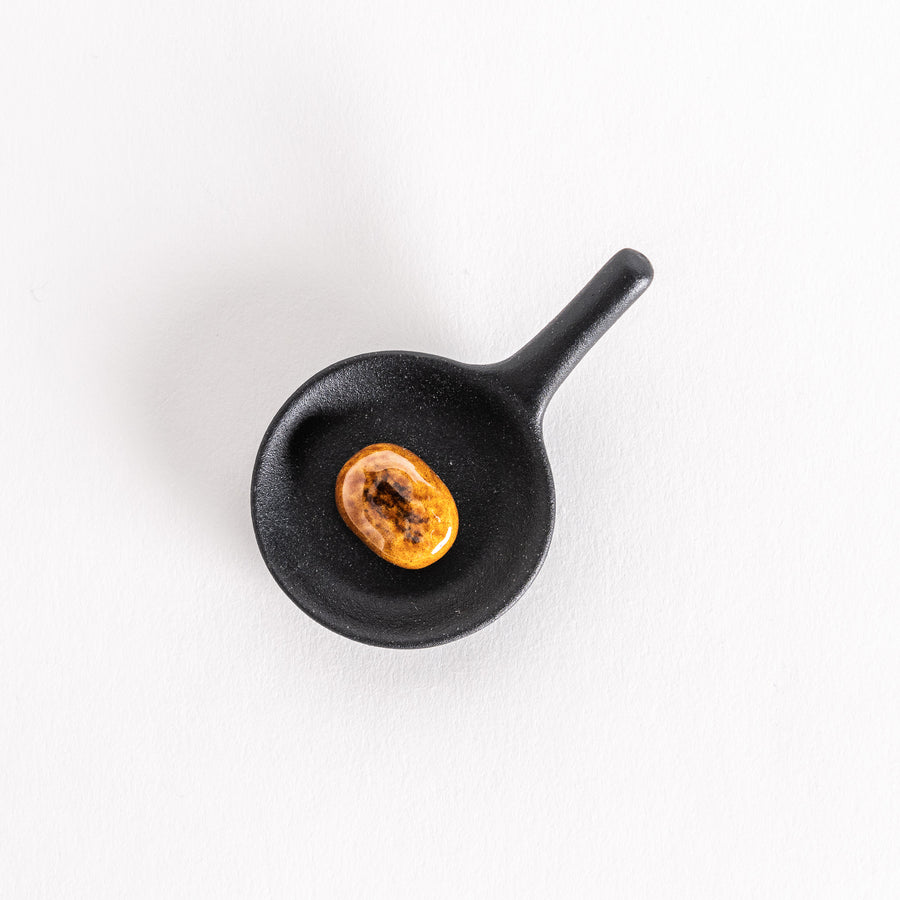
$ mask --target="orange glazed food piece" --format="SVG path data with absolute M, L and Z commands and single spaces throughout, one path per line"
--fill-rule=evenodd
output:
M 345 463 L 337 478 L 335 493 L 337 508 L 344 521 L 368 548 L 387 561 L 406 569 L 421 569 L 439 560 L 454 543 L 459 526 L 458 511 L 450 491 L 434 471 L 421 459 L 409 450 L 394 444 L 378 443 L 363 448 Z

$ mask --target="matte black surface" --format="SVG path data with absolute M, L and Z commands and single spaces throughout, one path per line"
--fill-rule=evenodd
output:
M 630 249 L 618 252 L 564 310 L 524 348 L 502 363 L 476 367 L 433 356 L 409 352 L 368 354 L 338 362 L 307 381 L 279 411 L 263 438 L 252 479 L 251 506 L 259 548 L 273 576 L 296 604 L 316 620 L 339 633 L 363 642 L 390 647 L 421 647 L 445 642 L 469 633 L 495 618 L 522 594 L 541 565 L 549 545 L 554 521 L 554 488 L 540 428 L 544 410 L 553 392 L 592 345 L 649 285 L 653 270 L 644 256 Z M 435 470 L 453 494 L 460 515 L 460 530 L 454 546 L 441 560 L 419 571 L 399 568 L 374 555 L 343 523 L 335 505 L 334 484 L 343 463 L 363 446 L 379 442 L 396 443 L 416 453 Z

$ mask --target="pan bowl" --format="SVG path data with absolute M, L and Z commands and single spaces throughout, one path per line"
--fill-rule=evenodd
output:
M 448 641 L 476 630 L 498 616 L 523 593 L 541 565 L 550 543 L 554 513 L 553 483 L 537 416 L 495 374 L 497 367 L 468 365 L 420 353 L 373 353 L 338 362 L 309 380 L 282 407 L 264 436 L 254 469 L 251 498 L 254 526 L 262 554 L 274 578 L 293 601 L 311 617 L 335 631 L 362 642 L 387 647 L 423 647 Z M 460 529 L 453 547 L 442 559 L 424 569 L 408 570 L 392 565 L 368 550 L 343 522 L 334 503 L 334 483 L 343 464 L 363 446 L 383 442 L 400 444 L 424 459 L 449 487 L 459 509 Z

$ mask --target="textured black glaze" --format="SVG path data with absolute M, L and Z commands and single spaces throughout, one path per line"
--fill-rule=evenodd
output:
M 541 422 L 547 402 L 572 368 L 650 283 L 653 272 L 648 259 L 631 249 L 617 253 L 560 314 L 520 351 L 501 363 L 485 366 L 469 365 L 430 355 L 410 352 L 371 353 L 338 362 L 307 381 L 278 412 L 263 438 L 254 469 L 251 493 L 253 522 L 262 555 L 277 583 L 302 610 L 334 631 L 363 642 L 387 647 L 423 647 L 452 640 L 487 624 L 517 600 L 536 574 L 548 549 L 554 521 L 553 479 L 543 443 Z M 344 462 L 365 445 L 381 442 L 397 443 L 423 458 L 447 485 L 459 509 L 460 528 L 454 547 L 439 561 L 419 571 L 399 568 L 371 553 L 343 523 L 334 503 L 334 483 Z

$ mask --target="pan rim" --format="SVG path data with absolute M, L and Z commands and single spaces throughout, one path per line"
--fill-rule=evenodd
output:
M 274 415 L 259 444 L 252 471 L 250 496 L 251 516 L 255 536 L 260 553 L 270 574 L 281 589 L 296 606 L 317 623 L 340 635 L 364 644 L 391 649 L 422 649 L 452 642 L 484 628 L 513 606 L 527 591 L 545 562 L 553 536 L 555 521 L 555 492 L 551 468 L 544 443 L 541 422 L 500 382 L 492 377 L 495 366 L 467 364 L 433 354 L 410 351 L 377 351 L 355 355 L 335 362 L 311 376 L 292 393 Z M 420 632 L 384 634 L 384 629 L 359 627 L 342 615 L 329 616 L 324 611 L 327 607 L 308 603 L 303 595 L 289 587 L 274 564 L 264 539 L 258 513 L 258 501 L 262 479 L 263 458 L 276 430 L 285 417 L 316 384 L 339 370 L 373 359 L 386 357 L 399 357 L 451 367 L 465 371 L 482 385 L 499 394 L 507 405 L 512 400 L 516 416 L 532 438 L 531 445 L 547 484 L 547 522 L 540 548 L 525 578 L 513 588 L 508 597 L 499 605 L 488 604 L 484 616 L 476 616 L 457 631 L 444 628 L 431 636 Z

